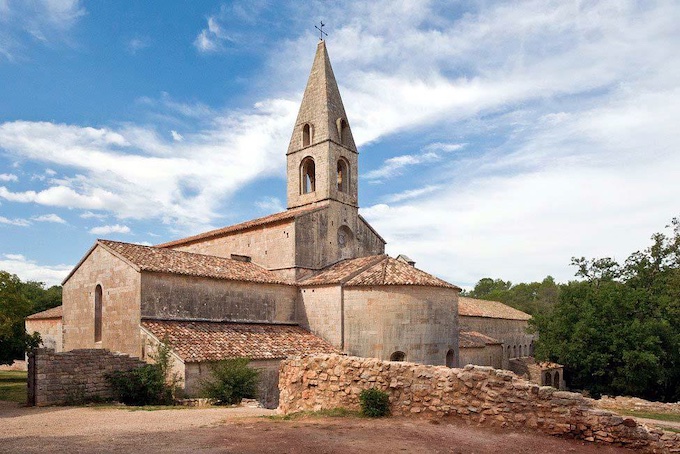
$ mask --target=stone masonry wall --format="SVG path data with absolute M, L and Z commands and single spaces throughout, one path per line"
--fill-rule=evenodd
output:
M 285 414 L 301 411 L 316 411 L 341 407 L 359 410 L 359 394 L 363 389 L 377 388 L 389 393 L 391 415 L 429 418 L 454 417 L 476 424 L 523 429 L 532 429 L 554 435 L 558 435 L 643 449 L 648 452 L 680 452 L 680 434 L 648 429 L 633 419 L 619 416 L 611 412 L 594 408 L 593 401 L 578 394 L 535 385 L 518 377 L 510 371 L 497 370 L 490 367 L 469 365 L 462 369 L 334 355 L 321 355 L 285 360 L 280 371 L 280 410 Z
M 144 365 L 145 363 L 136 358 L 102 349 L 85 349 L 56 353 L 51 349 L 39 348 L 29 356 L 28 377 L 28 404 L 37 406 L 58 405 L 83 402 L 95 399 L 112 399 L 112 391 L 105 377 L 109 373 L 115 371 L 130 370 Z

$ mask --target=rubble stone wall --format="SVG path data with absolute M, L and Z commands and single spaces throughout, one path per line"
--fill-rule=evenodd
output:
M 28 376 L 28 404 L 38 406 L 74 404 L 95 400 L 107 400 L 113 397 L 111 388 L 105 376 L 114 371 L 130 370 L 144 365 L 145 363 L 136 358 L 123 354 L 110 352 L 104 349 L 83 349 L 66 352 L 56 353 L 51 349 L 39 348 L 29 355 Z
M 648 452 L 669 452 L 680 449 L 680 434 L 649 429 L 630 418 L 620 416 L 608 411 L 594 408 L 593 401 L 579 394 L 539 386 L 518 377 L 510 371 L 494 369 L 490 367 L 469 365 L 462 369 L 335 355 L 320 355 L 290 359 L 282 362 L 279 381 L 280 393 L 279 409 L 285 414 L 302 411 L 316 411 L 341 407 L 359 410 L 359 394 L 363 389 L 376 388 L 389 393 L 391 415 L 432 418 L 453 417 L 483 425 L 535 430 L 549 434 L 573 437 L 588 441 L 615 444 L 642 449 Z

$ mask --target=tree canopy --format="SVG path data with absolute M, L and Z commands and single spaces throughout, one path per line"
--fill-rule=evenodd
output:
M 537 359 L 554 361 L 564 365 L 570 387 L 587 390 L 596 396 L 601 394 L 632 395 L 654 400 L 675 401 L 680 400 L 680 220 L 674 219 L 664 232 L 651 236 L 652 244 L 644 250 L 633 253 L 621 264 L 611 258 L 572 258 L 578 279 L 565 284 L 556 284 L 550 276 L 540 282 L 513 285 L 510 281 L 487 278 L 481 280 L 467 295 L 478 298 L 497 300 L 533 315 L 531 326 L 540 334 L 534 348 Z
M 32 281 L 23 282 L 17 276 L 4 271 L 0 271 L 0 364 L 10 364 L 16 359 L 22 359 L 27 347 L 35 346 L 40 337 L 28 335 L 25 330 L 24 320 L 26 316 L 57 306 L 61 304 L 61 294 L 62 290 L 60 286 L 54 286 L 47 288 L 44 283 Z

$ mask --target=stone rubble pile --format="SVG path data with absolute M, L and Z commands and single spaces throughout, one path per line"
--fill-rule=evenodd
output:
M 337 408 L 360 409 L 359 394 L 363 389 L 376 388 L 389 393 L 391 414 L 397 416 L 434 418 L 455 417 L 475 424 L 515 428 L 528 428 L 554 435 L 574 437 L 588 441 L 615 444 L 651 452 L 680 452 L 680 434 L 649 429 L 632 418 L 622 417 L 609 411 L 595 408 L 593 401 L 579 394 L 536 385 L 520 378 L 510 371 L 497 370 L 490 367 L 469 365 L 462 369 L 335 355 L 316 355 L 282 361 L 280 372 L 280 410 L 285 414 L 302 411 L 314 411 Z
M 617 409 L 638 411 L 642 412 L 659 413 L 665 413 L 680 414 L 680 402 L 672 403 L 655 402 L 633 397 L 618 396 L 614 397 L 604 395 L 594 403 L 601 408 L 617 410 Z

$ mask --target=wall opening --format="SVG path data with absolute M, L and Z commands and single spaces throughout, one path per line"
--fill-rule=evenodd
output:
M 552 374 L 549 372 L 545 372 L 544 379 L 544 386 L 552 386 Z
M 94 313 L 94 342 L 101 342 L 102 338 L 102 299 L 103 293 L 101 285 L 97 285 L 95 290 Z
M 302 146 L 304 147 L 308 146 L 312 143 L 313 137 L 313 128 L 310 124 L 306 124 L 303 126 L 302 139 Z
M 347 121 L 343 118 L 339 118 L 336 123 L 338 131 L 338 135 L 340 140 L 340 143 L 344 145 L 349 145 L 349 127 Z
M 401 351 L 396 351 L 392 353 L 390 357 L 390 361 L 395 361 L 400 362 L 405 361 L 405 353 Z
M 455 356 L 454 351 L 450 349 L 450 350 L 447 351 L 446 358 L 446 366 L 451 368 L 454 367 L 455 363 Z
M 315 191 L 315 164 L 313 158 L 307 156 L 302 162 L 300 167 L 301 175 L 301 184 L 300 193 L 305 194 L 310 193 Z
M 558 389 L 560 388 L 560 381 L 559 372 L 557 371 L 555 371 L 553 375 L 553 386 Z
M 337 164 L 337 186 L 339 192 L 349 193 L 349 165 L 346 160 L 341 158 Z

